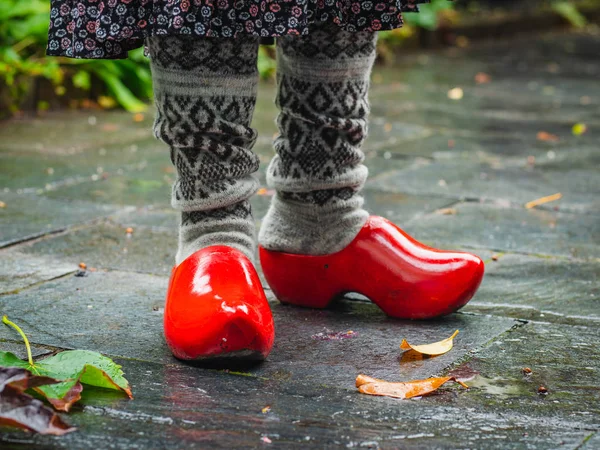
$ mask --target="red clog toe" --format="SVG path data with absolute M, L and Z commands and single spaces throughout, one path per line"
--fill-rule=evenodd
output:
M 390 316 L 405 319 L 426 319 L 448 314 L 462 307 L 472 298 L 480 284 L 484 273 L 484 264 L 480 258 L 468 253 L 437 250 L 421 244 L 391 222 L 381 217 L 371 216 L 352 243 L 337 253 L 321 256 L 301 255 L 270 251 L 260 247 L 260 258 L 265 278 L 280 302 L 309 307 L 324 308 L 335 298 L 349 292 L 355 292 L 366 296 Z
M 212 246 L 197 251 L 173 269 L 168 289 L 164 314 L 164 330 L 166 341 L 174 356 L 184 360 L 201 360 L 227 358 L 260 359 L 266 358 L 270 351 L 274 340 L 274 325 L 272 315 L 259 278 L 252 264 L 244 254 L 237 250 L 226 246 Z

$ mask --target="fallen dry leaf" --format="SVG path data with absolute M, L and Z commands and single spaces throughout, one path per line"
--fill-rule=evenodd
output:
M 458 383 L 463 387 L 468 388 L 468 386 L 452 377 L 446 377 L 430 378 L 423 380 L 417 380 L 405 382 L 389 382 L 377 379 L 361 374 L 356 378 L 356 386 L 361 393 L 378 396 L 386 396 L 395 398 L 406 399 L 425 395 L 435 391 L 444 384 L 449 381 L 453 381 Z
M 487 73 L 481 72 L 480 72 L 475 75 L 475 82 L 478 84 L 485 84 L 490 82 L 491 81 L 491 77 Z
M 257 191 L 257 195 L 262 196 L 270 196 L 274 195 L 275 191 L 270 189 L 265 188 L 261 188 Z
M 6 367 L 0 367 L 0 425 L 14 426 L 43 434 L 60 435 L 76 430 L 63 422 L 54 411 L 46 406 L 40 401 L 23 392 L 28 389 L 60 383 L 59 381 L 45 376 L 37 376 L 22 368 Z
M 545 131 L 541 131 L 537 133 L 537 139 L 541 141 L 550 142 L 558 142 L 560 138 L 556 135 L 549 133 Z
M 577 124 L 573 125 L 572 130 L 573 135 L 578 136 L 583 134 L 587 131 L 587 127 L 585 124 L 581 123 L 575 123 Z
M 116 124 L 112 123 L 107 123 L 102 125 L 102 130 L 108 132 L 113 132 L 118 130 L 119 128 L 120 127 Z
M 530 209 L 543 204 L 557 200 L 563 197 L 561 193 L 557 193 L 552 195 L 536 199 L 525 204 L 525 209 Z
M 459 100 L 463 98 L 464 94 L 463 89 L 459 87 L 455 87 L 457 88 L 450 89 L 447 94 L 449 99 L 455 100 Z
M 444 208 L 436 210 L 436 214 L 445 215 L 456 215 L 457 213 L 457 209 L 453 208 Z
M 2 201 L 0 201 L 0 208 L 4 208 L 6 207 L 6 203 Z
M 460 48 L 465 48 L 469 46 L 469 41 L 468 37 L 461 35 L 456 38 L 455 41 L 456 46 Z
M 450 337 L 441 341 L 430 344 L 418 345 L 410 345 L 405 338 L 399 347 L 404 350 L 413 350 L 422 354 L 433 356 L 440 355 L 446 353 L 452 349 L 453 345 L 453 340 L 460 330 L 456 330 Z

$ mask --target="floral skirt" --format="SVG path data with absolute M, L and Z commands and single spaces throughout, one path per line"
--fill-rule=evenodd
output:
M 51 0 L 51 14 L 47 55 L 99 59 L 114 59 L 127 57 L 127 51 L 140 47 L 147 36 L 182 34 L 225 38 L 247 35 L 269 38 L 286 35 L 304 35 L 310 32 L 312 23 L 333 22 L 348 31 L 374 31 L 394 29 L 402 26 L 402 12 L 416 12 L 419 3 L 426 3 L 430 0 Z

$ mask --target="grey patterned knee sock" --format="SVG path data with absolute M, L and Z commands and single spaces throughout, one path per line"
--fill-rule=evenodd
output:
M 255 249 L 255 227 L 248 198 L 258 189 L 258 181 L 252 174 L 258 170 L 260 160 L 252 151 L 257 135 L 250 125 L 255 105 L 258 75 L 256 66 L 258 38 L 228 39 L 202 38 L 183 36 L 156 36 L 148 39 L 157 115 L 154 126 L 155 136 L 170 146 L 172 161 L 178 171 L 172 194 L 172 206 L 181 212 L 179 246 L 176 258 L 178 264 L 197 250 L 212 245 L 225 245 L 237 248 L 253 260 Z
M 367 134 L 367 118 L 369 106 L 367 97 L 370 73 L 376 54 L 376 33 L 367 32 L 355 33 L 345 32 L 335 25 L 324 25 L 307 36 L 278 38 L 277 56 L 278 60 L 278 92 L 276 101 L 280 111 L 278 122 L 280 133 L 274 143 L 277 154 L 270 164 L 267 175 L 267 183 L 277 191 L 259 232 L 259 243 L 268 250 L 315 255 L 329 254 L 343 249 L 354 239 L 368 218 L 368 213 L 362 208 L 363 200 L 360 192 L 367 178 L 368 170 L 362 163 L 365 157 L 360 148 Z

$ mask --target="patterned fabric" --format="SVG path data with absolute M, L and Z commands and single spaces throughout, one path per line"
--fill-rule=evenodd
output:
M 178 174 L 172 190 L 172 206 L 182 212 L 177 263 L 201 248 L 212 245 L 227 245 L 240 249 L 252 260 L 255 248 L 255 229 L 248 198 L 258 190 L 258 181 L 252 174 L 258 170 L 260 159 L 251 151 L 258 135 L 250 126 L 255 105 L 258 76 L 256 65 L 259 39 L 254 37 L 242 39 L 203 39 L 191 36 L 156 36 L 148 39 L 157 114 L 154 125 L 155 136 L 170 146 L 171 158 Z
M 362 164 L 364 157 L 361 147 L 367 135 L 367 117 L 369 112 L 368 93 L 370 72 L 376 55 L 376 32 L 351 33 L 331 24 L 325 24 L 306 36 L 278 38 L 277 42 L 278 80 L 278 92 L 276 102 L 280 110 L 277 121 L 280 133 L 274 143 L 276 154 L 268 168 L 267 183 L 278 192 L 262 224 L 259 236 L 259 243 L 269 250 L 308 254 L 327 254 L 341 250 L 353 240 L 368 218 L 368 213 L 362 208 L 363 199 L 360 193 L 368 174 L 367 168 Z
M 51 15 L 47 53 L 51 55 L 81 58 L 125 58 L 128 51 L 141 46 L 145 38 L 154 35 L 191 35 L 207 37 L 231 37 L 242 35 L 273 37 L 308 34 L 317 23 L 332 23 L 349 32 L 389 30 L 402 26 L 402 12 L 417 12 L 419 3 L 426 3 L 430 0 L 51 0 Z

